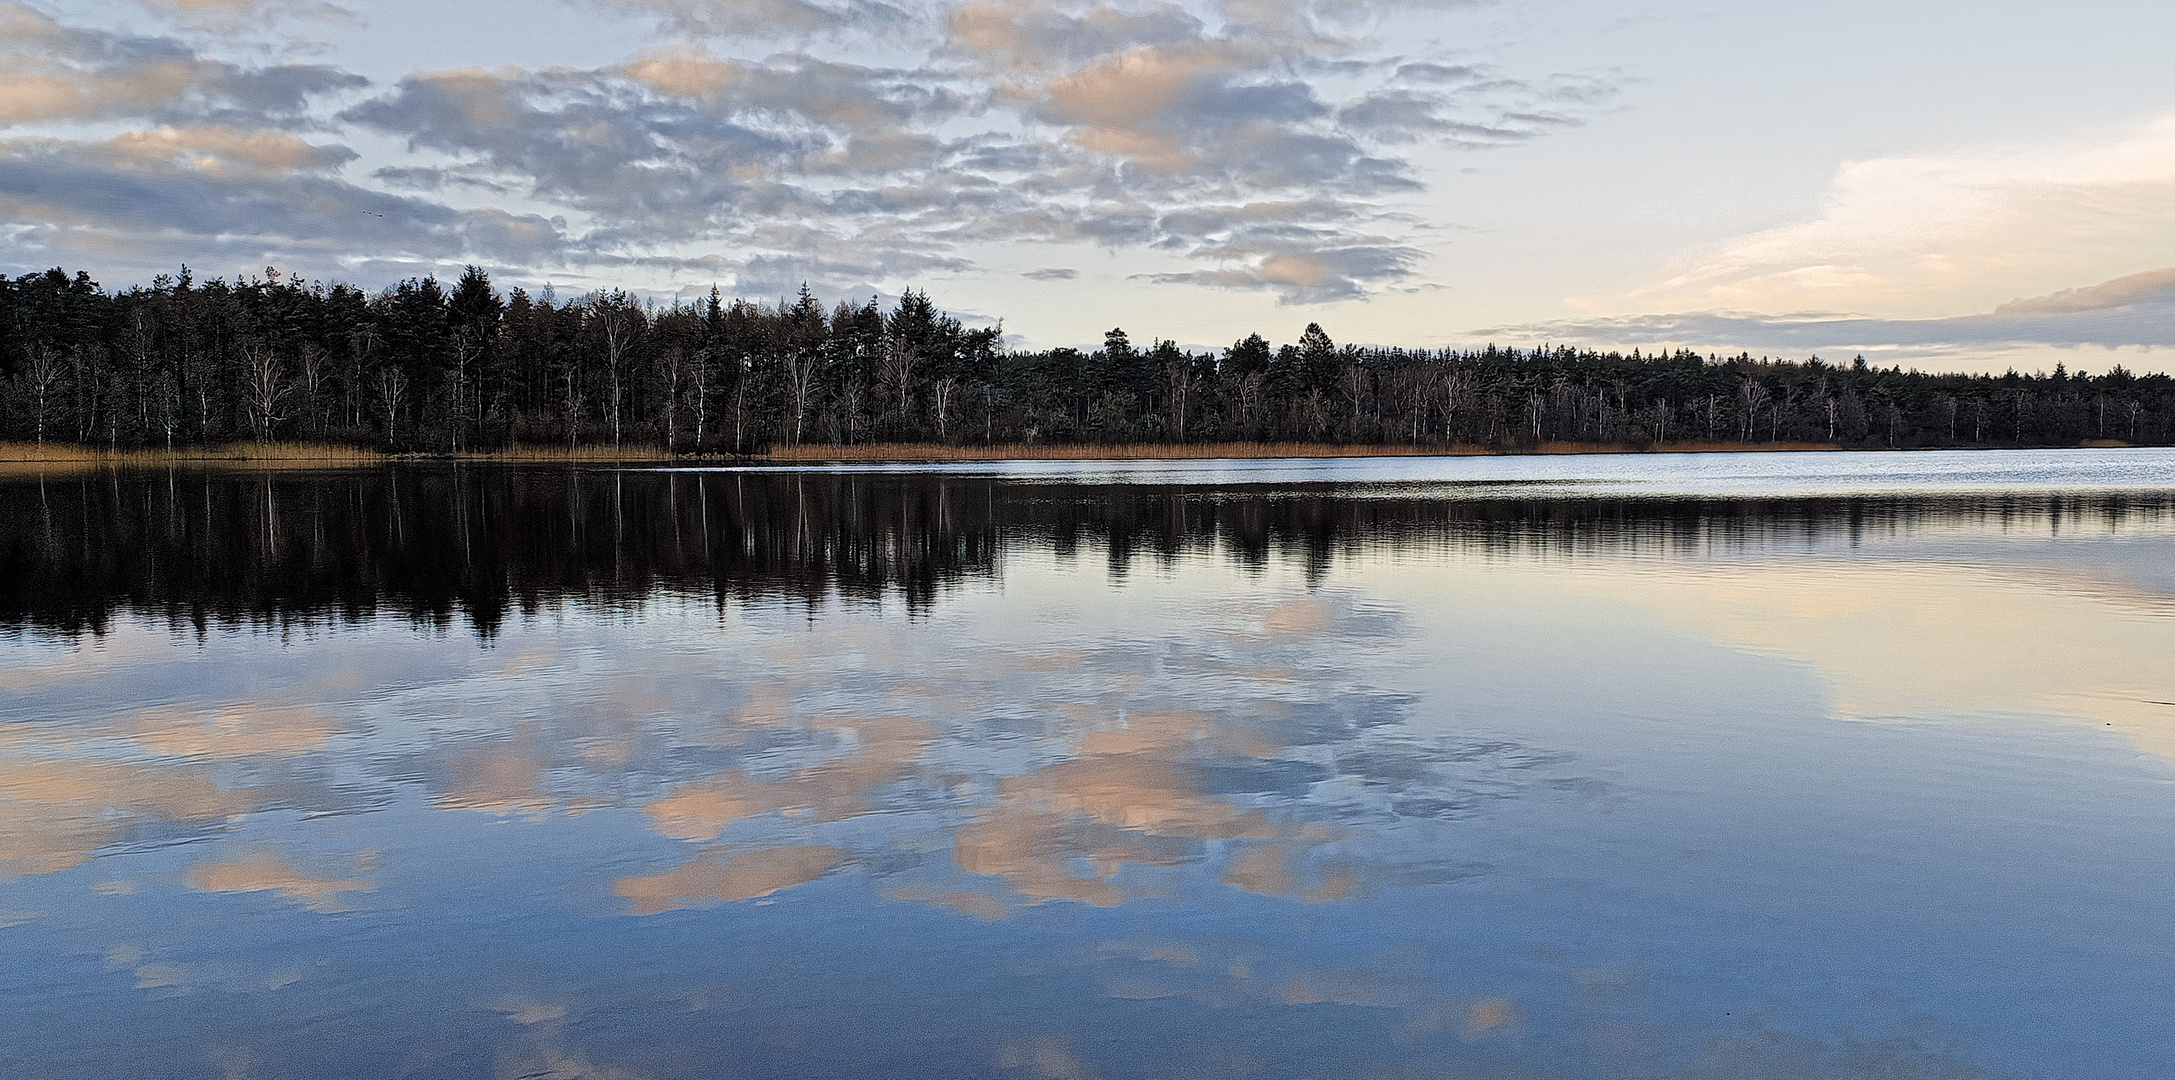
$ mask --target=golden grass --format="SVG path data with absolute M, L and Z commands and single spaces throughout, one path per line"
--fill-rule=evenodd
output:
M 177 448 L 173 450 L 145 448 L 114 451 L 63 443 L 0 442 L 0 475 L 45 474 L 105 469 L 238 468 L 250 470 L 352 468 L 402 461 L 454 460 L 493 463 L 642 463 L 680 460 L 653 447 L 565 446 L 527 446 L 458 455 L 395 453 L 343 445 L 293 442 L 256 443 L 250 442 Z
M 139 448 L 111 451 L 92 446 L 61 443 L 0 442 L 0 461 L 75 462 L 158 461 L 351 461 L 384 459 L 384 455 L 376 451 L 341 445 L 293 442 L 254 443 L 250 442 L 212 445 L 186 446 L 170 450 L 155 448 Z
M 49 473 L 115 468 L 244 467 L 255 469 L 303 469 L 350 467 L 376 464 L 387 460 L 386 455 L 370 450 L 327 444 L 295 443 L 245 443 L 177 448 L 173 450 L 144 448 L 113 451 L 61 443 L 0 442 L 0 474 Z
M 1835 444 L 1802 442 L 1740 443 L 1713 441 L 1677 441 L 1645 445 L 1550 441 L 1528 450 L 1508 451 L 1468 445 L 1445 447 L 1267 442 L 1075 444 L 1011 444 L 960 446 L 921 443 L 825 444 L 774 447 L 755 459 L 772 462 L 869 462 L 929 463 L 1022 460 L 1176 460 L 1479 456 L 1525 453 L 1547 455 L 1643 452 L 1708 453 L 1839 450 Z M 175 468 L 315 469 L 361 467 L 397 461 L 459 460 L 467 462 L 521 464 L 633 464 L 720 459 L 720 455 L 669 454 L 654 446 L 561 446 L 527 445 L 455 455 L 440 453 L 393 453 L 342 445 L 297 442 L 243 443 L 164 449 L 105 450 L 66 443 L 0 442 L 0 476 L 110 469 Z M 2086 440 L 2082 447 L 2121 447 L 2129 444 L 2114 440 Z

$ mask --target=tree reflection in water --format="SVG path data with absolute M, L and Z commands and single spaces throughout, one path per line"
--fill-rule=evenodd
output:
M 895 597 L 920 610 L 962 581 L 995 579 L 1005 549 L 1022 544 L 1068 557 L 1084 548 L 1101 552 L 1119 577 L 1143 559 L 1167 565 L 1183 554 L 1213 552 L 1254 570 L 1278 560 L 1319 577 L 1336 557 L 1376 547 L 1441 545 L 1472 551 L 1553 555 L 1807 550 L 1873 536 L 1978 522 L 2058 530 L 2065 524 L 2165 519 L 2175 502 L 2168 494 L 1719 499 L 1535 497 L 1529 488 L 1498 498 L 1488 486 L 1023 484 L 987 477 L 751 470 L 711 472 L 415 465 L 343 472 L 186 472 L 85 474 L 0 481 L 0 626 L 69 635 L 100 634 L 125 610 L 191 626 L 352 621 L 389 611 L 443 627 L 458 617 L 489 639 L 509 616 L 569 601 L 599 606 L 636 604 L 653 591 L 714 594 L 719 602 L 788 599 L 814 604 Z

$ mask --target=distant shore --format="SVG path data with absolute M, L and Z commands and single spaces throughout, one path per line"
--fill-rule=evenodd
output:
M 1010 444 L 971 446 L 917 443 L 817 444 L 773 448 L 757 455 L 669 454 L 656 447 L 582 445 L 577 447 L 526 446 L 464 453 L 391 452 L 336 444 L 281 442 L 106 450 L 72 444 L 0 442 L 0 475 L 119 468 L 232 468 L 294 470 L 364 467 L 399 462 L 461 461 L 485 464 L 858 463 L 928 463 L 1027 460 L 1167 460 L 1515 456 L 1638 453 L 1735 453 L 1841 451 L 1836 444 L 1788 442 L 1744 443 L 1691 441 L 1641 445 L 1548 441 L 1526 450 L 1482 447 L 1239 442 L 1176 444 Z M 2089 440 L 2082 447 L 2118 448 L 2131 445 L 2113 440 Z

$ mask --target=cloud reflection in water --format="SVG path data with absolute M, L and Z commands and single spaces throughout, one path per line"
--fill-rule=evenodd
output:
M 2154 721 L 2170 619 L 2148 565 L 2170 543 L 2175 507 L 2153 496 L 1728 501 L 1474 500 L 1327 489 L 1085 488 L 919 477 L 752 477 L 712 489 L 688 477 L 494 473 L 454 486 L 432 475 L 190 478 L 169 505 L 165 477 L 59 486 L 75 512 L 42 519 L 22 486 L 0 487 L 0 615 L 12 628 L 0 693 L 0 937 L 0 994 L 37 1022 L 33 1061 L 81 1053 L 46 1001 L 165 1038 L 202 1061 L 246 1047 L 265 1075 L 690 1075 L 884 1071 L 899 1075 L 1395 1075 L 1417 1062 L 1480 1075 L 1998 1075 L 2089 1063 L 2100 1076 L 2139 1075 L 2162 1043 L 2032 1037 L 2019 1010 L 2062 1032 L 2138 1022 L 2175 958 L 2163 915 L 2165 741 Z M 436 501 L 459 496 L 535 533 L 466 536 Z M 341 1051 L 335 1066 L 275 1034 L 308 1028 Z M 2002 970 L 1941 962 L 1998 943 Z M 1916 835 L 1941 837 L 1951 855 L 1908 862 Z M 2021 984 L 2059 992 L 2054 1004 L 2022 1005 Z

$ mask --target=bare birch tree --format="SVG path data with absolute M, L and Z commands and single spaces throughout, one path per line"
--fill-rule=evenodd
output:
M 936 380 L 932 387 L 932 402 L 937 429 L 938 442 L 949 442 L 949 429 L 948 424 L 952 404 L 958 385 L 955 379 L 946 377 Z
M 1768 405 L 1771 395 L 1765 384 L 1748 376 L 1742 380 L 1738 395 L 1740 435 L 1740 441 L 1751 442 L 1753 428 L 1760 410 Z
M 1191 357 L 1180 357 L 1166 362 L 1164 374 L 1173 431 L 1176 441 L 1183 443 L 1186 439 L 1186 424 L 1199 380 Z
M 780 426 L 788 435 L 789 445 L 798 445 L 802 440 L 806 415 L 814 392 L 814 383 L 821 365 L 821 350 L 810 345 L 796 343 L 785 348 L 780 355 L 780 367 L 786 393 L 786 423 Z
M 253 434 L 260 444 L 268 442 L 274 426 L 285 418 L 282 407 L 291 391 L 284 364 L 276 351 L 260 343 L 252 342 L 242 346 L 244 404 Z
M 910 415 L 913 377 L 920 358 L 913 344 L 887 335 L 880 358 L 879 374 L 889 394 L 895 397 L 899 423 L 905 426 Z
M 659 385 L 663 392 L 662 412 L 665 423 L 665 450 L 668 455 L 677 451 L 678 418 L 689 378 L 689 361 L 686 351 L 677 345 L 665 350 L 660 358 L 657 375 Z
M 306 432 L 314 420 L 317 437 L 323 437 L 327 426 L 322 401 L 331 372 L 331 360 L 323 348 L 314 342 L 306 342 L 300 348 L 298 366 L 300 405 Z
M 35 419 L 35 441 L 43 446 L 51 395 L 62 374 L 61 366 L 50 348 L 40 343 L 33 343 L 29 348 L 26 376 L 30 385 Z
M 388 445 L 397 445 L 396 426 L 401 407 L 406 398 L 409 383 L 406 374 L 398 365 L 389 363 L 382 366 L 377 376 L 376 387 L 386 426 L 386 440 Z

